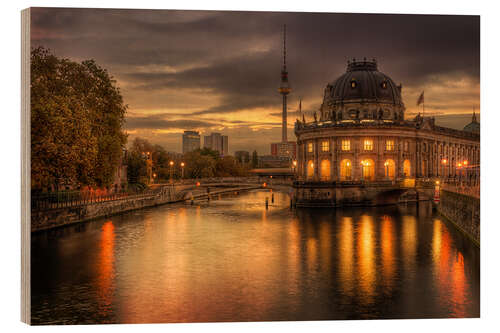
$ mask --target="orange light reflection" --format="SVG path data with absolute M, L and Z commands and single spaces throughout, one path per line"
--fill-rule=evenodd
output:
M 98 268 L 98 279 L 97 277 L 98 292 L 99 310 L 102 315 L 105 315 L 111 312 L 112 298 L 114 290 L 114 253 L 115 239 L 114 226 L 112 221 L 106 221 L 102 227 L 101 232 L 101 236 L 99 244 L 99 252 L 97 270 Z

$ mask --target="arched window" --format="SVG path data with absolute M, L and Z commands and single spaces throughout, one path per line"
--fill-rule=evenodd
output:
M 312 179 L 314 176 L 314 164 L 312 160 L 309 160 L 307 163 L 307 179 Z
M 328 181 L 331 179 L 330 170 L 330 161 L 327 159 L 325 159 L 321 161 L 320 166 L 320 179 L 323 181 Z
M 374 163 L 372 159 L 366 159 L 361 162 L 362 168 L 362 172 L 363 180 L 374 180 L 375 172 Z
M 395 178 L 395 162 L 391 159 L 389 159 L 384 162 L 385 172 L 385 177 L 389 179 L 394 180 Z
M 350 160 L 349 159 L 345 159 L 341 161 L 340 166 L 340 180 L 350 180 L 351 178 L 352 164 Z
M 404 160 L 403 165 L 403 173 L 404 177 L 410 177 L 411 175 L 411 162 L 408 160 Z

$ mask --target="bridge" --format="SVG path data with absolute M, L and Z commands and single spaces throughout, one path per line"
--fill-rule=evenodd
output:
M 288 177 L 273 178 L 273 175 L 265 176 L 260 175 L 255 177 L 240 177 L 212 178 L 193 180 L 184 180 L 171 183 L 151 185 L 149 190 L 139 194 L 115 193 L 98 196 L 79 193 L 68 193 L 34 196 L 31 201 L 33 211 L 44 211 L 54 209 L 76 207 L 98 204 L 115 201 L 125 202 L 144 199 L 153 200 L 158 204 L 188 200 L 205 199 L 218 194 L 245 191 L 256 189 L 269 189 L 289 194 L 293 205 L 300 207 L 313 207 L 368 206 L 395 204 L 402 201 L 431 200 L 434 192 L 434 180 L 420 180 L 416 181 L 404 180 L 396 182 L 386 181 L 354 181 L 330 182 L 298 181 Z
M 435 187 L 435 180 L 430 179 L 426 180 L 403 179 L 398 181 L 339 181 L 325 182 L 303 181 L 295 181 L 293 185 L 295 191 L 293 201 L 297 207 L 334 207 L 357 206 L 375 206 L 396 204 L 402 202 L 406 202 L 428 200 L 432 200 Z
M 330 207 L 353 206 L 371 206 L 397 204 L 401 202 L 432 200 L 435 187 L 435 179 L 405 179 L 398 181 L 337 181 L 329 182 L 299 181 L 286 178 L 277 179 L 270 177 L 231 178 L 213 179 L 207 179 L 188 183 L 164 184 L 158 185 L 169 191 L 174 191 L 173 197 L 178 201 L 194 199 L 202 199 L 222 193 L 235 192 L 257 189 L 270 189 L 288 194 L 291 198 L 292 204 L 298 207 Z

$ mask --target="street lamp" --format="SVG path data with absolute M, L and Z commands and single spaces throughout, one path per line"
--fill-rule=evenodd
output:
M 441 177 L 444 178 L 444 174 L 445 166 L 447 163 L 447 159 L 443 159 L 441 160 L 442 168 Z
M 467 168 L 468 162 L 466 159 L 464 162 L 463 160 L 463 164 L 465 169 L 465 181 L 466 185 L 470 185 L 469 178 L 470 172 L 469 174 L 469 169 Z
M 182 161 L 180 165 L 181 165 L 182 174 L 182 178 L 184 178 L 184 169 L 185 163 L 183 162 Z
M 170 183 L 173 183 L 173 168 L 174 162 L 172 161 L 169 162 L 170 168 Z

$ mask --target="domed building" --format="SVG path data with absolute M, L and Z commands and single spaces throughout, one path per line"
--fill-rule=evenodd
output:
M 471 123 L 467 124 L 464 128 L 464 131 L 476 133 L 480 133 L 480 125 L 478 121 L 477 123 L 477 120 L 475 112 L 473 114 Z
M 325 121 L 332 120 L 375 120 L 373 119 L 394 120 L 403 119 L 405 108 L 401 96 L 401 85 L 396 85 L 391 78 L 377 70 L 377 64 L 375 60 L 358 62 L 348 62 L 347 72 L 331 83 L 329 83 L 325 89 L 324 98 L 321 108 L 321 120 Z
M 295 121 L 295 134 L 297 138 L 297 176 L 298 180 L 295 184 L 297 204 L 324 203 L 335 206 L 366 201 L 361 188 L 392 185 L 405 180 L 429 180 L 433 178 L 455 179 L 460 173 L 459 166 L 466 165 L 471 166 L 479 164 L 480 139 L 479 132 L 466 130 L 462 131 L 435 125 L 434 118 L 418 116 L 411 120 L 405 120 L 405 107 L 401 96 L 402 84 L 398 85 L 387 75 L 378 70 L 377 61 L 348 61 L 346 72 L 326 86 L 322 104 L 312 121 L 306 122 L 305 118 Z M 348 195 L 348 187 L 354 187 L 358 190 Z

